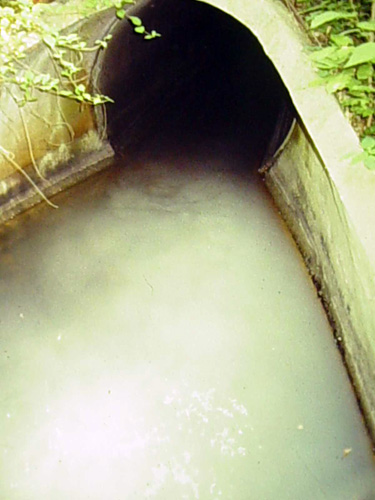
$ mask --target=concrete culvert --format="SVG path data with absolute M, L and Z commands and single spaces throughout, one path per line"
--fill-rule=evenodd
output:
M 319 287 L 372 435 L 375 435 L 375 394 L 373 381 L 375 362 L 375 319 L 373 298 L 375 294 L 374 267 L 375 249 L 371 211 L 374 202 L 375 176 L 353 161 L 360 151 L 358 140 L 340 111 L 337 102 L 315 83 L 317 78 L 308 60 L 298 32 L 280 3 L 272 0 L 244 6 L 239 2 L 220 0 L 214 2 L 219 9 L 198 2 L 162 0 L 148 3 L 138 11 L 147 25 L 162 33 L 163 37 L 150 44 L 134 37 L 119 24 L 116 28 L 111 46 L 98 63 L 100 70 L 97 81 L 101 90 L 114 96 L 116 104 L 107 109 L 108 137 L 117 153 L 127 155 L 142 150 L 145 138 L 152 148 L 161 148 L 163 143 L 180 142 L 199 130 L 208 148 L 219 148 L 223 137 L 232 142 L 233 149 L 256 168 L 262 166 L 264 171 L 275 165 L 266 176 L 266 182 L 292 232 Z M 275 155 L 287 141 L 290 131 L 293 136 L 284 153 L 276 159 Z M 227 14 L 234 13 L 244 24 L 233 18 Z M 266 56 L 259 42 L 273 61 Z
M 81 31 L 90 45 L 110 32 L 113 36 L 107 50 L 89 54 L 83 63 L 91 87 L 115 99 L 114 104 L 82 110 L 71 101 L 71 134 L 68 145 L 73 147 L 68 162 L 60 163 L 42 183 L 53 192 L 73 185 L 53 198 L 60 210 L 41 206 L 0 227 L 1 318 L 0 339 L 0 477 L 0 498 L 42 500 L 137 498 L 199 498 L 339 500 L 374 499 L 375 483 L 373 456 L 361 415 L 328 322 L 297 249 L 263 185 L 265 179 L 286 215 L 308 263 L 320 280 L 328 275 L 327 296 L 336 307 L 345 306 L 352 291 L 362 293 L 358 282 L 338 286 L 348 263 L 333 253 L 338 245 L 341 255 L 358 249 L 343 239 L 337 246 L 330 236 L 348 221 L 323 161 L 319 141 L 313 145 L 314 126 L 305 118 L 299 95 L 293 95 L 288 72 L 295 59 L 282 66 L 276 43 L 260 43 L 262 22 L 276 19 L 280 1 L 216 0 L 217 8 L 191 0 L 139 1 L 130 12 L 163 36 L 150 42 L 135 34 L 129 22 L 116 20 L 114 9 L 100 12 L 69 29 Z M 29 127 L 30 138 L 38 139 L 36 151 L 44 161 L 48 143 L 37 128 Z M 74 145 L 94 135 L 97 147 L 84 152 Z M 56 101 L 44 95 L 36 110 L 53 109 Z M 306 203 L 315 191 L 311 178 L 321 189 L 320 203 Z M 361 350 L 368 339 L 344 334 Z M 361 356 L 353 356 L 355 373 L 364 374 Z M 30 58 L 49 63 L 40 46 Z M 347 316 L 363 312 L 350 300 Z M 6 214 L 14 213 L 20 192 L 16 193 Z M 22 192 L 24 207 L 34 186 Z M 276 6 L 275 15 L 263 16 L 269 5 Z M 18 157 L 27 167 L 28 150 Z M 238 8 L 236 21 L 227 5 Z M 313 151 L 314 161 L 306 160 L 306 151 Z M 330 202 L 336 209 L 324 218 Z M 322 170 L 329 186 L 320 183 Z M 16 136 L 21 150 L 23 136 Z
M 162 34 L 161 38 L 148 42 L 134 33 L 129 22 L 116 19 L 114 9 L 95 14 L 64 30 L 65 34 L 78 32 L 90 47 L 96 40 L 112 33 L 113 37 L 106 51 L 83 53 L 80 63 L 88 79 L 89 87 L 113 98 L 115 103 L 107 106 L 90 108 L 68 99 L 57 98 L 53 95 L 36 91 L 37 100 L 19 111 L 12 98 L 19 93 L 16 87 L 2 89 L 2 109 L 0 113 L 0 142 L 1 220 L 5 221 L 19 212 L 40 201 L 42 192 L 49 197 L 108 164 L 113 152 L 106 140 L 110 142 L 116 153 L 126 155 L 136 152 L 142 142 L 157 133 L 165 138 L 173 131 L 175 138 L 189 135 L 199 128 L 208 138 L 232 137 L 243 153 L 258 157 L 258 166 L 265 154 L 272 155 L 289 130 L 293 115 L 287 93 L 276 71 L 265 55 L 258 41 L 245 27 L 217 9 L 201 3 L 182 0 L 174 2 L 144 0 L 128 11 L 143 18 L 144 23 Z M 25 63 L 38 71 L 55 74 L 56 69 L 46 46 L 41 43 L 30 52 Z
M 115 104 L 107 105 L 107 135 L 116 152 L 127 155 L 132 151 L 142 148 L 141 144 L 152 137 L 159 142 L 185 139 L 198 131 L 209 141 L 215 138 L 218 143 L 224 138 L 231 137 L 243 154 L 249 155 L 249 165 L 255 154 L 259 161 L 267 154 L 272 154 L 288 131 L 292 116 L 290 100 L 279 76 L 257 40 L 247 29 L 234 19 L 219 10 L 205 4 L 188 0 L 162 1 L 149 3 L 138 13 L 146 25 L 162 34 L 161 38 L 148 42 L 134 35 L 125 23 L 119 23 L 113 31 L 113 38 L 107 50 L 98 60 L 95 70 L 97 87 L 104 93 L 114 98 Z

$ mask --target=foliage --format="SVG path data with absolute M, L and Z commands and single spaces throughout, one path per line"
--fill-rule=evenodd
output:
M 68 5 L 55 2 L 51 5 L 34 5 L 32 0 L 0 0 L 0 84 L 12 97 L 20 108 L 30 102 L 37 100 L 38 92 L 47 92 L 51 94 L 76 101 L 82 104 L 96 105 L 114 101 L 110 97 L 91 92 L 88 88 L 87 76 L 82 65 L 82 56 L 84 52 L 105 50 L 112 35 L 110 35 L 96 41 L 91 48 L 76 32 L 66 35 L 60 34 L 60 29 L 50 22 L 48 15 L 48 9 L 52 8 L 54 14 L 60 10 L 65 18 L 64 12 L 68 12 Z M 41 72 L 27 64 L 26 50 L 37 41 L 45 44 L 55 69 L 53 74 Z M 155 31 L 148 32 L 139 17 L 128 15 L 125 4 L 133 4 L 135 0 L 122 0 L 116 7 L 117 17 L 128 21 L 133 27 L 135 33 L 147 40 L 161 36 Z M 55 206 L 48 200 L 30 175 L 16 162 L 14 153 L 0 145 L 0 154 L 29 181 L 42 198 L 51 206 Z M 80 18 L 101 9 L 114 5 L 113 0 L 78 0 Z M 26 135 L 31 161 L 39 177 L 44 178 L 35 161 L 27 125 L 21 110 L 20 114 Z M 46 22 L 43 21 L 43 11 L 46 15 Z
M 126 18 L 133 26 L 135 33 L 143 35 L 145 40 L 149 40 L 162 36 L 154 30 L 150 32 L 147 31 L 140 18 L 135 16 L 128 15 L 124 7 L 128 4 L 134 4 L 134 0 L 122 0 L 122 2 L 115 4 L 117 10 L 116 14 L 119 19 L 123 19 Z
M 2 0 L 0 10 L 0 84 L 14 84 L 20 89 L 22 98 L 14 96 L 19 106 L 23 106 L 28 102 L 36 100 L 35 90 L 52 93 L 56 95 L 67 97 L 81 102 L 85 101 L 91 104 L 99 104 L 110 101 L 108 97 L 97 94 L 92 95 L 86 89 L 85 85 L 82 81 L 82 68 L 69 60 L 68 51 L 82 52 L 88 50 L 97 50 L 105 45 L 108 41 L 108 37 L 104 40 L 98 40 L 92 48 L 86 47 L 86 43 L 76 35 L 61 36 L 42 21 L 34 12 L 34 6 L 29 0 L 8 1 Z M 33 43 L 39 40 L 43 41 L 48 48 L 58 70 L 58 77 L 43 73 L 26 65 L 26 49 Z
M 65 36 L 60 34 L 58 30 L 43 21 L 31 0 L 0 0 L 0 84 L 14 84 L 21 90 L 21 97 L 13 96 L 20 107 L 37 99 L 35 91 L 47 92 L 83 103 L 94 105 L 113 102 L 110 97 L 99 94 L 93 94 L 88 90 L 83 69 L 80 63 L 83 52 L 96 51 L 106 48 L 111 36 L 107 36 L 101 40 L 96 40 L 94 46 L 88 47 L 86 42 L 76 33 Z M 37 70 L 26 65 L 26 50 L 29 46 L 38 41 L 42 41 L 47 47 L 57 70 L 57 75 L 41 73 Z M 135 33 L 140 34 L 147 40 L 161 36 L 155 31 L 148 32 L 139 17 L 128 15 L 124 7 L 128 4 L 134 4 L 134 0 L 123 0 L 116 5 L 118 19 L 126 18 L 134 28 Z M 98 0 L 89 0 L 92 4 L 92 8 L 101 4 Z M 104 7 L 110 3 L 106 0 Z
M 375 169 L 375 101 L 375 76 L 374 72 L 375 56 L 375 0 L 296 0 L 295 5 L 307 25 L 311 37 L 315 43 L 311 50 L 311 57 L 318 69 L 320 77 L 329 92 L 336 95 L 350 121 L 360 137 L 364 152 L 363 158 L 366 166 L 371 169 Z

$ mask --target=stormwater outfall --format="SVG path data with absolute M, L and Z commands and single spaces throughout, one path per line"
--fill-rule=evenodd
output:
M 1 299 L 0 334 L 0 499 L 15 500 L 191 499 L 280 500 L 373 500 L 375 496 L 375 466 L 368 436 L 329 324 L 296 247 L 277 213 L 257 171 L 266 154 L 287 97 L 255 39 L 223 15 L 202 6 L 198 13 L 181 16 L 190 28 L 165 39 L 165 79 L 155 76 L 155 91 L 148 102 L 130 109 L 124 92 L 123 105 L 108 111 L 109 138 L 118 156 L 111 167 L 52 199 L 60 209 L 39 206 L 1 227 L 0 288 Z M 135 95 L 150 81 L 145 61 L 140 60 L 126 82 Z M 157 98 L 162 80 L 171 91 L 160 103 Z M 185 54 L 183 75 L 178 73 L 181 51 Z M 108 80 L 120 101 L 121 86 Z M 217 16 L 215 23 L 206 25 L 207 17 Z M 241 46 L 245 52 L 236 55 L 232 48 Z M 185 72 L 200 60 L 195 73 Z M 189 32 L 197 45 L 185 39 Z

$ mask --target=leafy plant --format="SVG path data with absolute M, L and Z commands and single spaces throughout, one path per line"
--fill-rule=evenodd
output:
M 31 159 L 37 174 L 42 176 L 35 162 L 30 139 L 21 108 L 29 103 L 37 100 L 39 92 L 47 92 L 51 94 L 76 101 L 83 104 L 98 105 L 113 101 L 110 97 L 96 93 L 92 93 L 88 87 L 87 77 L 81 63 L 83 52 L 96 51 L 106 49 L 111 35 L 95 41 L 94 45 L 90 47 L 77 33 L 62 35 L 58 30 L 43 22 L 39 14 L 38 6 L 34 6 L 31 0 L 0 0 L 0 85 L 9 90 L 14 100 L 19 106 Z M 56 71 L 51 74 L 41 72 L 27 65 L 26 50 L 29 46 L 39 41 L 43 42 L 48 50 Z M 135 0 L 122 0 L 117 6 L 117 18 L 122 19 L 126 18 L 132 25 L 136 33 L 148 40 L 161 36 L 155 31 L 147 31 L 140 18 L 128 14 L 125 8 L 128 4 L 133 4 Z M 0 145 L 0 155 L 6 158 L 13 166 L 17 170 L 25 176 L 45 201 L 50 204 L 33 180 L 17 163 L 12 152 Z M 113 4 L 113 0 L 84 0 L 83 4 L 89 9 L 103 8 Z M 57 9 L 64 9 L 66 5 L 57 5 Z M 19 92 L 13 92 L 12 85 L 15 85 Z
M 368 168 L 375 169 L 375 128 L 373 124 L 375 116 L 375 86 L 374 75 L 375 53 L 375 0 L 296 0 L 295 5 L 300 15 L 305 21 L 311 37 L 315 42 L 311 50 L 311 57 L 319 71 L 319 76 L 329 92 L 335 94 L 356 131 L 362 140 L 365 164 Z
M 135 3 L 134 0 L 123 0 L 119 3 L 115 4 L 117 9 L 116 14 L 119 19 L 127 19 L 132 25 L 135 33 L 143 35 L 145 40 L 149 40 L 162 36 L 154 30 L 148 32 L 143 24 L 142 20 L 136 16 L 129 15 L 125 9 L 126 5 L 133 4 Z
M 363 158 L 362 158 L 367 168 L 371 170 L 375 170 L 375 137 L 369 136 L 367 136 L 362 139 L 361 144 L 364 150 Z
M 42 21 L 35 11 L 31 0 L 0 0 L 0 84 L 16 84 L 21 91 L 22 97 L 17 98 L 18 105 L 22 106 L 37 99 L 35 91 L 48 92 L 56 95 L 92 105 L 96 105 L 113 102 L 110 97 L 99 94 L 92 94 L 87 88 L 84 78 L 84 71 L 80 64 L 82 52 L 95 51 L 106 48 L 111 35 L 106 36 L 103 40 L 96 40 L 93 47 L 88 47 L 86 42 L 77 34 L 62 35 L 57 31 L 52 29 Z M 42 41 L 48 48 L 58 70 L 58 75 L 43 74 L 27 66 L 25 62 L 25 51 L 30 44 L 38 40 Z M 140 18 L 128 14 L 126 8 L 129 4 L 135 4 L 134 0 L 121 0 L 116 6 L 118 19 L 127 19 L 133 27 L 135 33 L 143 35 L 144 39 L 150 40 L 161 36 L 155 30 L 147 31 Z M 76 59 L 72 58 L 72 54 L 77 54 Z M 108 6 L 108 0 L 103 5 Z M 87 0 L 93 3 L 95 0 Z
M 71 53 L 79 54 L 88 51 L 96 51 L 106 47 L 111 35 L 96 41 L 94 47 L 87 47 L 87 43 L 76 34 L 65 36 L 52 30 L 42 22 L 33 12 L 33 4 L 27 0 L 7 1 L 2 0 L 0 10 L 0 85 L 13 84 L 17 86 L 21 92 L 21 97 L 15 98 L 18 105 L 22 106 L 37 99 L 35 91 L 47 92 L 57 95 L 93 105 L 101 104 L 113 101 L 108 97 L 103 95 L 90 93 L 83 82 L 83 67 L 69 59 Z M 48 48 L 58 70 L 58 76 L 41 73 L 27 65 L 25 52 L 30 43 L 42 40 Z M 77 57 L 78 62 L 81 57 Z

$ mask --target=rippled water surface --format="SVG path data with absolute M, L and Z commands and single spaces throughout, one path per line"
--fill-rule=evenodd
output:
M 6 500 L 100 500 L 156 498 L 162 500 L 190 499 L 277 500 L 370 500 L 375 498 L 375 469 L 367 436 L 324 313 L 296 249 L 258 179 L 236 155 L 216 144 L 198 156 L 178 147 L 168 155 L 150 152 L 123 166 L 117 166 L 57 199 L 60 209 L 39 208 L 2 234 L 0 345 L 0 498 Z

